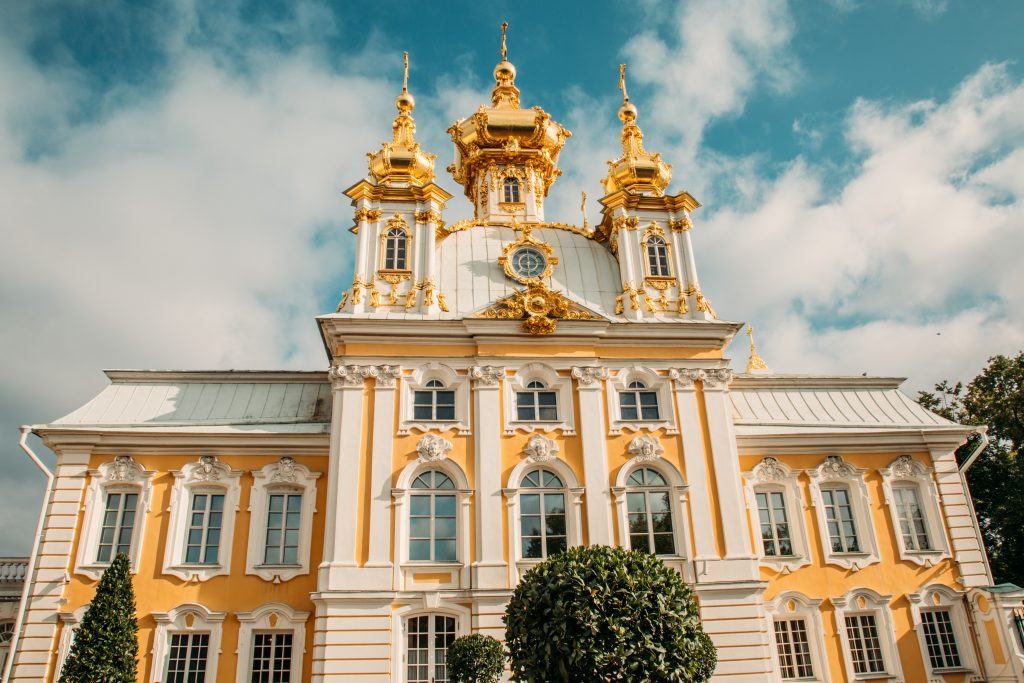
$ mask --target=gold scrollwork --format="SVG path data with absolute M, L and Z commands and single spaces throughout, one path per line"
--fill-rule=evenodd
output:
M 686 232 L 692 229 L 692 222 L 687 216 L 680 219 L 673 219 L 669 220 L 669 226 L 672 231 L 677 232 Z
M 524 284 L 538 283 L 551 276 L 554 266 L 558 264 L 558 257 L 553 255 L 552 246 L 532 236 L 532 225 L 524 225 L 520 237 L 504 247 L 502 254 L 498 259 L 498 263 L 502 266 L 507 276 L 512 279 Z M 527 246 L 535 248 L 545 254 L 545 267 L 542 273 L 533 277 L 525 277 L 514 270 L 511 257 L 516 251 Z
M 499 319 L 522 319 L 522 329 L 530 334 L 537 335 L 551 334 L 555 329 L 558 320 L 600 320 L 601 318 L 569 300 L 559 292 L 551 290 L 541 282 L 529 283 L 526 289 L 517 291 L 507 297 L 499 299 L 492 305 L 479 314 L 482 318 Z
M 449 308 L 447 304 L 445 295 L 442 291 L 442 293 L 438 293 L 438 304 L 441 311 L 445 312 L 449 312 Z

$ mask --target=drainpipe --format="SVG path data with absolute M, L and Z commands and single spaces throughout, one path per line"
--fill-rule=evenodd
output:
M 34 581 L 34 576 L 41 544 L 46 513 L 52 496 L 54 481 L 54 475 L 45 465 L 32 450 L 27 441 L 28 436 L 33 432 L 33 428 L 29 426 L 22 426 L 19 445 L 44 475 L 47 480 L 46 489 L 39 515 L 36 531 L 28 566 L 26 570 L 25 580 L 11 641 L 10 653 L 0 680 L 9 682 L 19 642 L 24 626 L 24 619 L 28 601 Z
M 981 436 L 980 441 L 967 459 L 959 469 L 959 473 L 967 502 L 974 530 L 981 546 L 983 562 L 988 580 L 990 584 L 994 583 L 987 553 L 984 547 L 980 528 L 975 511 L 972 496 L 966 478 L 966 473 L 989 445 L 990 440 L 987 434 L 989 427 L 984 425 L 977 428 L 976 432 Z
M 979 426 L 976 431 L 981 437 L 979 444 L 960 468 L 961 475 L 965 475 L 967 471 L 990 443 L 990 439 L 987 435 L 988 430 L 988 426 Z

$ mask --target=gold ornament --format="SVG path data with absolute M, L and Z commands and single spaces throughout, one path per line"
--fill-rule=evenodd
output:
M 591 313 L 566 298 L 559 292 L 551 290 L 540 281 L 528 285 L 527 289 L 517 291 L 507 297 L 499 299 L 492 305 L 479 314 L 482 318 L 499 319 L 523 319 L 522 329 L 530 334 L 537 335 L 549 334 L 554 331 L 558 320 L 601 320 L 599 316 Z
M 752 325 L 748 324 L 747 332 L 749 339 L 749 344 L 750 350 L 748 362 L 746 368 L 746 372 L 750 373 L 757 370 L 769 371 L 769 368 L 764 360 L 757 352 L 753 336 L 753 330 Z

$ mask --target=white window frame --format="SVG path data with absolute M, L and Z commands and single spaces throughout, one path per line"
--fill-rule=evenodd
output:
M 514 375 L 505 378 L 503 384 L 504 398 L 505 434 L 510 435 L 519 432 L 538 432 L 549 433 L 560 430 L 565 435 L 575 435 L 574 407 L 572 400 L 572 378 L 567 373 L 564 377 L 551 367 L 541 363 L 530 363 L 519 368 Z M 554 421 L 519 421 L 516 407 L 516 392 L 526 391 L 529 383 L 535 380 L 543 382 L 548 390 L 555 392 L 557 404 L 558 419 Z
M 888 467 L 880 470 L 885 498 L 896 538 L 900 559 L 922 566 L 929 567 L 942 560 L 950 557 L 949 545 L 943 520 L 937 488 L 932 475 L 932 469 L 909 455 L 901 455 Z M 900 525 L 899 508 L 896 502 L 895 489 L 901 487 L 914 488 L 917 492 L 931 549 L 927 550 L 910 549 L 906 547 Z
M 155 472 L 146 470 L 131 455 L 118 455 L 111 461 L 99 465 L 97 469 L 90 471 L 90 482 L 86 492 L 81 536 L 74 570 L 76 574 L 84 575 L 96 581 L 111 563 L 97 561 L 97 556 L 108 492 L 125 492 L 138 494 L 131 546 L 128 554 L 132 573 L 137 572 L 145 535 L 145 526 L 151 506 L 152 496 L 152 480 Z
M 675 466 L 661 456 L 663 449 L 655 437 L 648 435 L 636 436 L 631 442 L 628 452 L 634 456 L 619 468 L 612 490 L 613 499 L 619 532 L 618 537 L 620 547 L 629 548 L 629 533 L 627 495 L 628 491 L 639 488 L 628 485 L 629 477 L 635 470 L 642 468 L 651 468 L 660 473 L 669 485 L 675 551 L 674 555 L 659 555 L 655 557 L 682 571 L 685 567 L 684 578 L 691 580 L 689 566 L 684 561 L 691 553 L 687 513 L 687 495 L 688 488 L 681 474 Z
M 980 674 L 980 668 L 975 655 L 975 650 L 963 599 L 965 592 L 941 584 L 933 583 L 922 588 L 919 592 L 908 594 L 914 628 L 917 632 L 922 657 L 930 680 L 944 681 L 942 674 L 949 673 L 961 673 Z M 949 612 L 961 665 L 957 668 L 933 668 L 928 651 L 922 616 L 922 612 L 944 610 Z
M 216 576 L 228 574 L 230 570 L 236 515 L 239 506 L 242 470 L 234 470 L 214 456 L 202 456 L 199 461 L 186 464 L 181 470 L 170 472 L 175 478 L 168 510 L 170 517 L 163 569 L 163 573 L 176 576 L 186 581 L 205 581 Z M 187 529 L 192 498 L 194 492 L 206 492 L 221 493 L 225 496 L 217 565 L 191 564 L 184 562 Z
M 308 575 L 309 570 L 313 521 L 316 514 L 316 480 L 321 476 L 321 472 L 314 472 L 288 455 L 251 473 L 254 478 L 248 510 L 250 514 L 246 574 L 256 575 L 264 580 L 276 583 L 285 582 L 297 576 Z M 299 538 L 298 563 L 291 565 L 268 565 L 264 564 L 270 496 L 279 493 L 300 493 L 302 498 Z
M 828 683 L 831 679 L 828 667 L 828 657 L 825 643 L 823 623 L 820 608 L 822 599 L 813 599 L 797 591 L 786 591 L 765 605 L 773 654 L 772 658 L 775 674 L 778 680 L 796 680 L 823 683 Z M 810 678 L 792 679 L 783 679 L 775 629 L 775 620 L 804 619 L 806 626 L 812 667 L 814 675 Z
M 544 560 L 537 558 L 523 558 L 520 522 L 520 497 L 522 480 L 530 472 L 543 468 L 549 469 L 561 478 L 566 499 L 567 548 L 582 545 L 582 496 L 584 491 L 575 472 L 569 464 L 557 456 L 558 449 L 554 442 L 541 435 L 533 435 L 522 453 L 526 456 L 511 471 L 507 487 L 503 491 L 507 501 L 509 555 L 514 561 L 519 577 Z M 535 489 L 526 489 L 527 494 Z
M 761 564 L 787 574 L 812 562 L 807 536 L 804 499 L 799 480 L 799 471 L 791 468 L 774 457 L 765 457 L 750 472 L 743 472 L 745 497 L 755 539 L 755 547 Z M 790 531 L 790 541 L 794 553 L 790 556 L 766 556 L 760 532 L 759 511 L 756 498 L 756 494 L 761 492 L 782 492 Z
M 442 587 L 469 587 L 471 517 L 470 512 L 473 491 L 470 487 L 466 475 L 458 465 L 445 456 L 452 445 L 443 438 L 428 434 L 424 439 L 433 439 L 442 441 L 446 446 L 439 455 L 430 454 L 425 449 L 418 459 L 408 464 L 399 474 L 392 495 L 395 516 L 394 567 L 396 584 L 402 589 L 413 581 L 413 571 L 440 571 L 449 570 L 459 578 Z M 419 475 L 430 469 L 440 470 L 451 479 L 456 488 L 449 492 L 456 496 L 456 529 L 457 539 L 456 544 L 457 558 L 455 562 L 413 561 L 409 559 L 410 522 L 409 515 L 409 497 L 418 491 L 411 488 L 412 484 Z
M 407 636 L 407 624 L 409 619 L 421 616 L 441 616 L 454 617 L 456 621 L 456 638 L 469 634 L 472 617 L 471 611 L 461 605 L 442 599 L 435 592 L 432 596 L 428 594 L 424 600 L 418 600 L 416 605 L 407 604 L 395 609 L 392 620 L 392 642 L 399 644 L 392 648 L 392 671 L 400 672 L 395 680 L 403 683 L 407 682 Z
M 522 186 L 522 182 L 519 178 L 510 175 L 502 179 L 502 199 L 501 203 L 508 204 L 519 204 L 524 203 L 524 190 Z M 510 198 L 511 190 L 513 186 L 515 187 L 514 196 Z
M 618 369 L 607 381 L 607 394 L 610 435 L 619 435 L 625 430 L 634 432 L 664 429 L 667 434 L 673 435 L 678 433 L 676 421 L 671 380 L 667 375 L 663 376 L 651 368 L 634 366 Z M 634 381 L 644 382 L 648 391 L 655 391 L 658 398 L 659 420 L 622 420 L 619 399 L 621 391 L 630 391 L 629 384 Z
M 897 681 L 903 681 L 903 674 L 897 646 L 896 633 L 889 605 L 893 596 L 879 594 L 868 588 L 859 587 L 851 590 L 842 596 L 829 598 L 834 610 L 835 625 L 841 641 L 843 662 L 847 673 L 847 680 L 852 681 L 870 679 L 891 679 Z M 855 674 L 846 623 L 846 616 L 855 616 L 865 614 L 874 614 L 885 671 L 884 673 L 866 674 Z
M 857 468 L 842 460 L 841 456 L 828 456 L 818 467 L 807 471 L 810 481 L 810 492 L 818 524 L 823 556 L 825 563 L 856 571 L 880 561 L 876 535 L 871 512 L 871 499 L 864 475 L 866 470 Z M 837 553 L 832 550 L 826 512 L 822 497 L 822 489 L 835 485 L 848 488 L 852 512 L 860 551 L 855 553 Z
M 471 430 L 469 413 L 470 397 L 469 377 L 460 375 L 452 368 L 444 364 L 436 363 L 429 363 L 415 369 L 409 374 L 403 375 L 399 394 L 399 424 L 398 435 L 405 435 L 414 430 L 424 433 L 432 431 L 442 431 L 457 429 L 459 434 L 469 434 Z M 438 380 L 444 383 L 445 389 L 455 391 L 455 420 L 416 420 L 414 410 L 414 395 L 416 391 L 433 390 L 425 385 L 431 380 Z
M 236 677 L 237 683 L 247 683 L 251 680 L 253 656 L 253 640 L 256 632 L 292 633 L 291 670 L 290 680 L 297 683 L 302 680 L 303 657 L 305 653 L 305 629 L 310 613 L 296 611 L 286 604 L 271 602 L 262 605 L 253 611 L 236 613 L 240 626 L 236 654 L 237 662 Z
M 152 653 L 150 683 L 159 683 L 165 679 L 170 651 L 170 636 L 176 633 L 209 633 L 209 645 L 207 654 L 206 679 L 210 683 L 218 680 L 218 664 L 221 645 L 223 620 L 227 617 L 227 612 L 214 612 L 202 605 L 193 603 L 185 603 L 174 608 L 167 612 L 156 612 L 152 613 L 156 626 Z

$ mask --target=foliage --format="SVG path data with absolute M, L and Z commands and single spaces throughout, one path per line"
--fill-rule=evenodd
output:
M 610 681 L 696 683 L 709 678 L 718 660 L 713 644 L 703 631 L 697 607 L 681 576 L 655 557 L 645 553 L 604 546 L 576 547 L 551 557 L 526 574 L 515 591 L 506 611 L 506 645 L 509 651 L 513 679 L 525 682 L 606 682 Z
M 126 555 L 120 553 L 102 575 L 93 600 L 83 618 L 60 676 L 59 683 L 136 683 L 138 646 L 135 598 L 132 587 L 129 561 Z
M 918 403 L 952 420 L 969 425 L 988 425 L 990 444 L 967 473 L 967 478 L 996 582 L 1010 582 L 1024 586 L 1024 507 L 1020 503 L 1020 493 L 1024 487 L 1024 351 L 1014 357 L 1000 355 L 990 358 L 985 369 L 965 386 L 961 382 L 951 386 L 946 380 L 936 385 L 934 392 L 919 392 Z M 956 454 L 961 465 L 977 446 L 980 436 L 974 435 Z
M 447 649 L 447 663 L 450 676 L 454 683 L 494 683 L 499 680 L 504 669 L 505 658 L 500 641 L 492 637 L 479 634 L 458 637 Z

